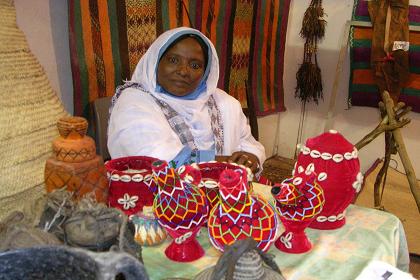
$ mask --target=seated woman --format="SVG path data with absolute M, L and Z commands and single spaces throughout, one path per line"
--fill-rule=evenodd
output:
M 154 157 L 168 161 L 174 161 L 177 166 L 187 163 L 214 160 L 226 156 L 229 161 L 244 165 L 256 173 L 265 159 L 265 151 L 263 146 L 253 138 L 246 118 L 238 101 L 217 87 L 219 76 L 219 63 L 216 51 L 210 40 L 197 30 L 184 27 L 180 27 L 166 32 L 157 38 L 140 60 L 130 81 L 118 88 L 113 98 L 108 129 L 108 148 L 112 158 L 140 155 Z

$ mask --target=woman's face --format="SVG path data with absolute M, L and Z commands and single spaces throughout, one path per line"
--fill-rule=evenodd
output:
M 168 92 L 177 96 L 185 96 L 192 92 L 197 88 L 205 70 L 205 60 L 202 48 L 198 42 L 193 38 L 187 38 L 178 42 L 168 50 L 161 59 L 158 66 L 157 79 L 158 84 L 164 88 Z

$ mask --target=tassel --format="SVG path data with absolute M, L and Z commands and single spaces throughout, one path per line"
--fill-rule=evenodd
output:
M 320 98 L 323 99 L 321 70 L 318 65 L 316 53 L 317 51 L 317 42 L 323 38 L 325 34 L 325 30 L 326 22 L 323 18 L 325 14 L 322 5 L 322 0 L 312 0 L 304 15 L 300 32 L 300 36 L 305 39 L 304 52 L 304 59 L 296 75 L 297 85 L 295 89 L 295 97 L 300 99 L 304 103 L 309 102 L 313 100 L 317 105 Z
M 318 65 L 317 61 L 316 50 L 316 44 L 313 43 L 313 41 L 306 41 L 304 49 L 304 60 L 296 74 L 297 84 L 295 90 L 295 97 L 300 99 L 303 103 L 309 102 L 313 100 L 317 105 L 319 100 L 319 99 L 323 99 L 323 88 L 322 83 L 321 70 Z M 312 61 L 314 57 L 314 62 Z
M 312 0 L 310 5 L 305 12 L 302 23 L 302 27 L 300 32 L 300 36 L 305 39 L 320 40 L 325 36 L 325 30 L 326 22 L 323 18 L 325 15 L 321 0 Z
M 309 102 L 313 100 L 317 105 L 319 100 L 319 99 L 323 99 L 322 89 L 322 84 L 321 71 L 317 64 L 310 62 L 303 62 L 300 67 L 296 75 L 297 85 L 295 91 L 295 97 L 300 99 L 303 102 Z

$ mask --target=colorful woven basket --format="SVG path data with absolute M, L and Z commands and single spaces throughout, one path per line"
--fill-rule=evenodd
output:
M 107 174 L 109 181 L 109 193 L 108 202 L 109 206 L 121 209 L 125 213 L 128 215 L 132 215 L 142 211 L 144 205 L 149 206 L 153 205 L 154 193 L 157 189 L 157 188 L 152 175 L 151 164 L 158 159 L 144 156 L 132 156 L 113 159 L 105 163 Z
M 166 239 L 167 233 L 165 229 L 159 224 L 158 220 L 154 217 L 152 207 L 144 207 L 143 212 L 137 215 L 133 215 L 129 218 L 133 224 L 135 228 L 134 238 L 137 243 L 143 246 L 152 246 L 160 244 Z

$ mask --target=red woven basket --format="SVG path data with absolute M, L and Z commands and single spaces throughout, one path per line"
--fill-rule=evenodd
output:
M 151 206 L 153 203 L 154 195 L 153 193 L 157 191 L 157 186 L 154 181 L 151 169 L 151 164 L 158 159 L 144 156 L 132 156 L 128 157 L 125 157 L 113 159 L 105 163 L 107 174 L 109 181 L 109 189 L 108 206 L 120 209 L 129 216 L 140 212 L 143 210 L 143 206 Z

